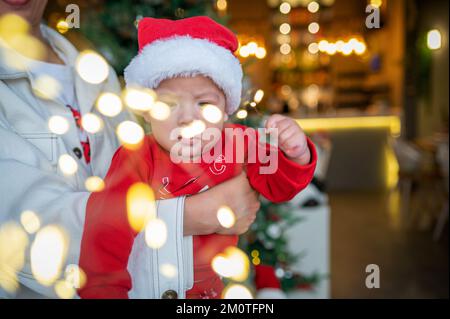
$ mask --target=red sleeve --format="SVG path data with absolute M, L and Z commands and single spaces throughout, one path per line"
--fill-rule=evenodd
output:
M 317 156 L 315 146 L 308 137 L 307 139 L 308 146 L 311 153 L 311 160 L 309 164 L 305 165 L 301 165 L 294 162 L 287 158 L 285 154 L 278 148 L 276 153 L 278 162 L 276 170 L 272 173 L 268 174 L 262 174 L 261 168 L 268 168 L 270 162 L 261 163 L 259 155 L 255 163 L 247 163 L 247 176 L 252 187 L 265 197 L 271 201 L 277 203 L 288 201 L 294 197 L 310 183 L 313 177 L 317 161 Z M 270 145 L 266 143 L 266 149 L 269 150 Z M 248 147 L 252 147 L 250 142 Z M 259 143 L 257 147 L 262 147 Z
M 79 265 L 86 275 L 87 279 L 86 284 L 78 292 L 80 297 L 89 299 L 106 298 L 110 299 L 123 298 L 128 298 L 128 292 L 131 288 L 131 278 L 127 270 L 128 258 L 131 252 L 134 239 L 137 233 L 129 226 L 126 205 L 126 196 L 128 188 L 136 182 L 146 182 L 150 180 L 151 168 L 151 153 L 145 143 L 139 151 L 131 151 L 124 148 L 119 148 L 113 157 L 111 165 L 105 179 L 105 189 L 100 192 L 92 193 L 87 202 L 85 222 L 81 246 Z

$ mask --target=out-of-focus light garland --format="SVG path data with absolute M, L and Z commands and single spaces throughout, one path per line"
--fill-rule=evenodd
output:
M 122 111 L 123 107 L 122 101 L 120 97 L 117 95 L 113 93 L 105 92 L 107 93 L 102 93 L 98 99 L 96 104 L 97 108 L 101 114 L 102 114 L 109 117 L 114 117 L 118 115 Z
M 246 44 L 241 44 L 238 50 L 239 56 L 243 58 L 247 58 L 251 56 L 254 56 L 259 59 L 263 59 L 267 56 L 267 52 L 264 46 L 262 46 L 258 45 L 255 41 L 251 41 Z
M 142 141 L 145 135 L 143 128 L 138 124 L 132 121 L 124 121 L 118 125 L 117 130 L 117 134 L 119 139 L 123 146 L 129 149 L 135 149 L 139 148 Z
M 348 56 L 352 54 L 363 55 L 367 50 L 367 46 L 364 40 L 359 40 L 355 38 L 352 38 L 346 42 L 342 40 L 339 40 L 335 42 L 330 42 L 326 40 L 321 40 L 318 45 L 319 52 L 325 53 L 329 55 L 335 55 L 336 53 L 340 53 L 345 56 Z

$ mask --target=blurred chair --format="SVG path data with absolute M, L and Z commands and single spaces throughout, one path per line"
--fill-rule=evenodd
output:
M 412 191 L 412 187 L 414 182 L 420 179 L 420 173 L 422 161 L 422 155 L 419 149 L 412 143 L 400 138 L 394 138 L 389 141 L 394 152 L 399 166 L 399 173 L 398 186 L 401 196 L 401 210 L 403 218 L 407 216 L 409 211 Z
M 449 146 L 448 141 L 445 143 L 440 143 L 438 147 L 436 157 L 443 179 L 444 184 L 444 188 L 446 192 L 446 200 L 444 201 L 442 209 L 437 221 L 434 231 L 433 236 L 433 240 L 438 241 L 442 234 L 444 227 L 448 220 L 449 216 L 449 206 L 448 202 L 449 184 Z

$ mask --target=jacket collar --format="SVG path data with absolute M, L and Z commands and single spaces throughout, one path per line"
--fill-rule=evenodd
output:
M 28 78 L 30 81 L 33 88 L 34 88 L 35 81 L 26 66 L 22 57 L 18 54 L 0 44 L 0 80 L 23 78 Z M 105 83 L 95 84 L 91 84 L 86 82 L 79 76 L 77 72 L 74 72 L 75 76 L 75 85 L 78 102 L 82 114 L 90 111 L 102 89 Z M 67 65 L 74 68 L 78 54 L 79 54 L 75 47 L 64 37 L 54 30 L 43 24 L 41 24 L 41 30 L 44 36 L 49 42 L 52 47 L 62 52 L 65 57 L 65 61 Z M 6 63 L 5 57 L 14 57 L 14 66 Z

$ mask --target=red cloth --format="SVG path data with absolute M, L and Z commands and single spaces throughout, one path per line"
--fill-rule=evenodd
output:
M 155 41 L 167 39 L 176 36 L 189 36 L 198 39 L 205 39 L 210 41 L 231 51 L 232 53 L 236 51 L 238 47 L 238 41 L 236 36 L 230 30 L 216 22 L 210 18 L 205 16 L 198 16 L 179 20 L 159 19 L 147 17 L 140 20 L 138 27 L 138 33 L 139 53 L 147 45 Z
M 281 289 L 281 285 L 279 279 L 276 277 L 274 268 L 272 266 L 264 265 L 259 265 L 255 266 L 255 285 L 257 290 L 263 289 L 266 288 L 270 288 Z
M 249 181 L 253 188 L 270 200 L 277 202 L 288 201 L 309 184 L 312 179 L 317 159 L 316 151 L 312 143 L 308 138 L 308 143 L 312 156 L 311 164 L 301 166 L 291 161 L 278 149 L 278 169 L 273 175 L 259 175 L 259 168 L 264 165 L 259 162 L 242 164 L 221 162 L 192 164 L 174 164 L 170 159 L 169 153 L 161 149 L 152 136 L 147 136 L 139 149 L 132 151 L 121 147 L 115 154 L 105 180 L 105 188 L 102 192 L 92 193 L 87 203 L 86 215 L 79 262 L 80 266 L 87 276 L 86 285 L 78 291 L 81 298 L 127 298 L 132 285 L 130 276 L 127 270 L 128 260 L 136 233 L 129 225 L 127 218 L 126 203 L 126 195 L 128 188 L 138 181 L 150 184 L 155 193 L 155 197 L 159 199 L 195 194 L 201 191 L 205 186 L 212 187 L 238 175 L 245 168 Z M 238 236 L 212 235 L 194 236 L 194 287 L 186 293 L 188 298 L 219 298 L 223 287 L 222 282 L 210 267 L 212 258 L 229 246 L 237 244 Z M 238 125 L 227 125 L 240 135 L 246 127 Z M 253 142 L 246 136 L 244 145 L 246 155 Z M 225 155 L 225 139 L 222 138 L 222 151 Z

